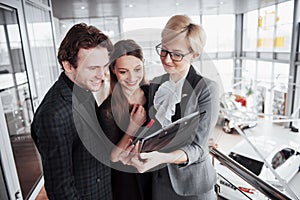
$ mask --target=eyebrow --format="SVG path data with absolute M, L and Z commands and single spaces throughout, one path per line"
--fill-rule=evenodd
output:
M 176 49 L 170 52 L 174 52 L 183 53 L 183 51 L 179 49 Z M 161 47 L 164 51 L 165 50 L 169 51 L 167 47 L 163 46 Z
M 129 70 L 127 69 L 122 67 L 118 67 L 118 70 Z M 141 66 L 143 65 L 139 64 L 135 66 L 135 68 L 139 67 L 143 67 Z
M 108 63 L 107 63 L 103 66 L 97 65 L 99 66 L 95 65 L 91 65 L 87 67 L 91 68 L 95 68 L 106 67 L 110 64 Z

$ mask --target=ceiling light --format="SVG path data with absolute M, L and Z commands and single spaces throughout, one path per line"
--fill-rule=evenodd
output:
M 127 6 L 131 8 L 135 6 L 133 4 L 129 4 L 129 5 Z
M 179 6 L 179 3 L 177 2 L 174 4 L 177 6 Z
M 219 4 L 222 5 L 225 3 L 221 1 Z
M 83 11 L 86 7 L 85 6 L 81 6 L 81 8 Z

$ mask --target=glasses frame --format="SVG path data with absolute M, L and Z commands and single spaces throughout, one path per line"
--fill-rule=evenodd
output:
M 185 54 L 179 53 L 176 52 L 176 54 L 180 55 L 181 57 L 181 59 L 179 60 L 173 59 L 174 52 L 171 52 L 167 50 L 163 49 L 162 50 L 161 44 L 161 43 L 155 46 L 157 54 L 161 57 L 167 57 L 167 55 L 170 55 L 171 60 L 175 62 L 181 62 L 185 56 L 189 55 L 189 54 L 193 52 L 191 51 Z M 161 55 L 161 51 L 163 50 L 164 51 L 166 52 L 166 55 L 164 56 Z

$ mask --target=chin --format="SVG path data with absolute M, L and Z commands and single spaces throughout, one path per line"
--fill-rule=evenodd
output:
M 100 86 L 92 86 L 88 88 L 91 92 L 96 92 L 100 90 Z

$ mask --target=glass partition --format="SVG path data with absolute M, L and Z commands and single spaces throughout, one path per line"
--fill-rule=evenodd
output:
M 0 113 L 5 121 L 0 123 L 6 124 L 8 130 L 0 133 L 1 134 L 8 134 L 11 144 L 15 166 L 10 166 L 10 168 L 16 167 L 19 181 L 21 187 L 22 195 L 24 199 L 29 197 L 33 189 L 38 182 L 42 174 L 39 157 L 30 135 L 30 125 L 33 115 L 33 111 L 29 86 L 28 81 L 26 68 L 24 60 L 23 49 L 17 17 L 17 13 L 15 9 L 7 10 L 0 7 L 0 57 L 0 101 L 3 112 Z M 4 149 L 8 151 L 10 145 L 7 145 Z M 7 165 L 9 163 L 3 163 Z
M 41 9 L 36 7 L 32 4 L 26 3 L 25 7 L 25 11 L 27 23 L 27 27 L 29 39 L 30 48 L 32 57 L 32 61 L 34 73 L 34 77 L 36 82 L 37 91 L 39 100 L 41 101 L 48 90 L 53 83 L 57 78 L 59 73 L 58 70 L 59 70 L 58 65 L 56 59 L 54 43 L 52 28 L 51 22 L 50 11 Z

